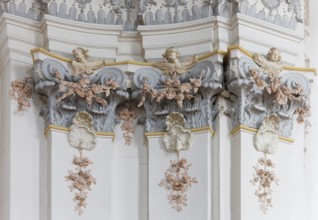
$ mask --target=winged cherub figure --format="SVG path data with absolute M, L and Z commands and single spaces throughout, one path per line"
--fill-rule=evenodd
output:
M 182 62 L 180 62 L 178 58 L 180 55 L 176 47 L 171 47 L 167 49 L 166 49 L 165 53 L 162 55 L 166 60 L 162 62 L 154 63 L 153 66 L 163 71 L 164 75 L 170 75 L 185 74 L 190 69 L 195 66 L 197 62 L 197 58 L 195 55 L 192 57 Z
M 71 61 L 71 64 L 74 70 L 73 76 L 74 75 L 89 74 L 93 74 L 93 71 L 101 68 L 105 66 L 105 61 L 103 60 L 98 60 L 88 61 L 87 58 L 89 57 L 88 50 L 80 47 L 76 47 L 72 52 L 75 59 Z
M 260 66 L 260 70 L 266 72 L 264 73 L 268 73 L 271 78 L 276 77 L 278 77 L 282 69 L 282 66 L 280 62 L 281 60 L 281 54 L 279 50 L 277 48 L 273 47 L 274 48 L 271 48 L 267 55 L 267 60 L 263 55 L 259 54 L 255 54 L 253 57 L 254 61 Z

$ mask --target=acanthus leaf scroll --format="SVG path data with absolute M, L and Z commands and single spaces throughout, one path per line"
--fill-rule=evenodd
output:
M 72 74 L 72 67 L 71 63 L 63 63 L 53 59 L 48 58 L 36 61 L 34 65 L 33 76 L 35 86 L 35 90 L 40 96 L 46 105 L 42 109 L 40 114 L 44 117 L 46 126 L 53 124 L 66 127 L 69 127 L 72 119 L 76 112 L 81 111 L 86 111 L 93 115 L 95 130 L 108 132 L 112 131 L 116 123 L 115 110 L 120 103 L 127 99 L 129 95 L 126 83 L 127 79 L 127 75 L 117 68 L 111 67 L 104 67 L 92 74 L 81 74 L 77 76 Z

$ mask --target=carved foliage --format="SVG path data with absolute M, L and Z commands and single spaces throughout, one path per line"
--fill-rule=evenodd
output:
M 74 199 L 74 202 L 76 202 L 75 210 L 80 215 L 84 213 L 84 209 L 87 205 L 86 201 L 88 193 L 91 189 L 91 185 L 96 183 L 96 179 L 92 176 L 88 166 L 93 163 L 88 158 L 83 156 L 83 151 L 86 150 L 90 151 L 94 149 L 96 144 L 96 136 L 95 132 L 93 128 L 93 120 L 92 116 L 85 112 L 78 112 L 75 116 L 73 120 L 72 126 L 70 128 L 70 132 L 68 136 L 69 142 L 71 146 L 79 150 L 80 154 L 78 157 L 74 155 L 73 164 L 77 168 L 68 171 L 68 175 L 65 177 L 66 181 L 70 181 L 72 183 L 69 187 L 71 192 L 76 191 Z
M 273 162 L 269 159 L 267 159 L 265 154 L 265 156 L 259 159 L 257 164 L 254 168 L 255 172 L 253 175 L 253 180 L 252 178 L 251 183 L 255 186 L 257 186 L 257 191 L 256 189 L 255 194 L 258 198 L 260 210 L 261 210 L 265 215 L 268 210 L 269 207 L 272 207 L 272 192 L 273 194 L 272 185 L 274 184 L 278 185 L 279 181 L 279 179 L 277 178 L 274 170 L 275 166 Z
M 130 110 L 126 108 L 122 110 L 121 110 L 119 114 L 119 118 L 124 121 L 121 127 L 121 128 L 124 132 L 123 136 L 125 140 L 125 144 L 127 145 L 131 145 L 132 143 L 133 135 L 135 130 L 134 126 L 134 122 L 137 117 L 136 112 L 134 111 L 128 111 Z
M 128 96 L 126 81 L 127 76 L 119 69 L 111 67 L 105 67 L 95 74 L 88 76 L 73 76 L 66 66 L 56 60 L 50 59 L 36 62 L 34 66 L 33 77 L 35 84 L 35 91 L 39 93 L 46 106 L 42 107 L 41 114 L 45 120 L 46 126 L 52 124 L 69 127 L 76 111 L 89 111 L 93 116 L 95 128 L 99 131 L 104 131 L 108 132 L 112 131 L 115 124 L 115 110 L 118 104 L 129 97 Z
M 27 77 L 22 80 L 18 80 L 12 81 L 11 86 L 9 93 L 9 95 L 12 100 L 16 100 L 16 101 L 18 105 L 18 111 L 20 112 L 30 108 L 30 100 L 32 97 L 32 87 L 33 81 L 31 77 Z
M 257 189 L 255 194 L 258 198 L 260 204 L 260 208 L 265 215 L 269 207 L 272 207 L 272 193 L 273 191 L 271 187 L 274 182 L 277 186 L 279 179 L 276 177 L 274 168 L 276 167 L 273 162 L 269 159 L 267 157 L 268 154 L 276 154 L 279 144 L 279 128 L 280 118 L 276 114 L 272 114 L 265 117 L 260 128 L 256 134 L 254 143 L 256 150 L 263 153 L 265 157 L 263 157 L 258 160 L 258 164 L 254 167 L 255 173 L 252 175 L 254 176 L 251 182 L 253 185 L 257 185 Z
M 244 56 L 239 59 L 234 59 L 230 61 L 230 70 L 226 72 L 227 76 L 227 88 L 231 93 L 230 99 L 233 103 L 233 109 L 229 109 L 226 113 L 233 116 L 233 126 L 235 127 L 241 124 L 256 128 L 260 126 L 262 118 L 275 112 L 281 120 L 279 133 L 284 136 L 290 136 L 293 126 L 293 115 L 298 114 L 297 122 L 302 122 L 309 113 L 309 100 L 308 98 L 310 87 L 308 80 L 302 74 L 290 72 L 282 73 L 282 67 L 280 63 L 281 56 L 276 48 L 272 48 L 266 57 L 259 54 L 254 55 L 254 59 L 258 66 L 250 59 Z
M 155 131 L 164 131 L 164 121 L 167 113 L 177 111 L 182 113 L 189 119 L 187 122 L 189 127 L 193 127 L 212 126 L 212 101 L 215 95 L 222 91 L 223 69 L 220 64 L 211 62 L 206 60 L 198 63 L 191 69 L 187 73 L 180 75 L 176 73 L 172 75 L 165 75 L 157 69 L 149 68 L 141 68 L 134 73 L 133 81 L 137 88 L 131 96 L 139 101 L 139 107 L 144 106 L 147 112 L 146 125 L 146 130 L 150 132 Z
M 185 158 L 180 159 L 180 150 L 186 150 L 189 148 L 190 142 L 192 135 L 190 131 L 186 129 L 185 124 L 185 120 L 182 114 L 175 112 L 169 114 L 166 118 L 167 132 L 164 136 L 164 146 L 168 152 L 177 152 L 177 161 L 170 161 L 170 166 L 165 173 L 165 178 L 160 181 L 159 186 L 164 187 L 168 191 L 170 191 L 168 198 L 171 207 L 177 210 L 177 212 L 181 212 L 183 207 L 187 205 L 187 196 L 186 192 L 192 185 L 197 182 L 196 178 L 193 178 L 188 175 L 188 171 L 190 166 Z
M 183 158 L 178 161 L 170 161 L 170 166 L 165 173 L 165 178 L 161 180 L 160 184 L 158 185 L 165 188 L 165 190 L 170 191 L 169 195 L 168 196 L 169 203 L 171 207 L 177 210 L 177 212 L 181 212 L 184 206 L 187 206 L 188 201 L 186 191 L 193 185 L 191 184 L 197 183 L 197 181 L 195 177 L 194 178 L 188 175 L 188 171 L 192 164 L 188 164 L 187 160 Z

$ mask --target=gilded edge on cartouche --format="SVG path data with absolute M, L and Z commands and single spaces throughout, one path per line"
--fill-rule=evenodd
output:
M 47 126 L 44 132 L 44 135 L 47 137 L 50 131 L 53 130 L 65 132 L 69 132 L 70 130 L 69 128 L 61 126 L 54 125 L 50 125 L 48 126 Z M 96 135 L 101 137 L 105 136 L 103 137 L 112 137 L 113 142 L 115 138 L 115 133 L 111 132 L 98 132 L 97 130 Z
M 235 135 L 236 134 L 240 131 L 247 131 L 253 133 L 257 133 L 257 129 L 243 125 L 240 125 L 230 131 L 231 135 Z M 280 136 L 279 139 L 280 140 L 285 142 L 292 143 L 294 142 L 294 139 L 286 137 Z
M 190 131 L 194 133 L 204 131 L 209 131 L 212 136 L 216 135 L 215 134 L 215 131 L 209 126 L 205 126 L 207 127 L 203 127 L 190 129 Z M 152 137 L 165 136 L 163 135 L 167 132 L 146 132 L 145 135 L 147 137 Z
M 317 73 L 317 72 L 315 68 L 305 68 L 301 67 L 287 66 L 283 66 L 283 70 L 290 70 L 304 72 L 312 72 L 316 77 Z M 253 54 L 242 47 L 238 45 L 233 45 L 228 47 L 228 51 L 227 54 L 229 54 L 231 50 L 239 50 L 247 56 L 253 59 Z

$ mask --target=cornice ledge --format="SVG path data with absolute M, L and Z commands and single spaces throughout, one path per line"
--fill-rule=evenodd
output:
M 174 33 L 178 33 L 187 31 L 191 31 L 210 27 L 213 28 L 215 24 L 213 23 L 216 21 L 216 17 L 208 17 L 208 18 L 191 21 L 183 23 L 178 23 L 166 25 L 157 25 L 139 26 L 137 30 L 143 35 L 157 35 L 158 33 L 163 34 Z
M 274 35 L 284 37 L 290 40 L 292 40 L 298 42 L 302 41 L 304 38 L 303 34 L 300 33 L 296 31 L 292 30 L 273 24 L 254 18 L 243 14 L 238 13 L 232 17 L 230 23 L 232 24 L 230 25 L 232 29 L 236 26 L 241 24 L 249 26 L 255 29 L 270 33 Z
M 2 31 L 4 27 L 8 24 L 10 24 L 28 29 L 30 29 L 34 31 L 40 32 L 40 23 L 37 21 L 32 20 L 21 17 L 14 15 L 6 13 L 3 13 L 0 18 L 0 32 Z
M 123 29 L 121 25 L 104 25 L 80 22 L 61 18 L 45 14 L 40 23 L 40 28 L 41 26 L 42 31 L 49 25 L 62 28 L 73 31 L 88 33 L 93 34 L 105 34 L 119 36 Z

